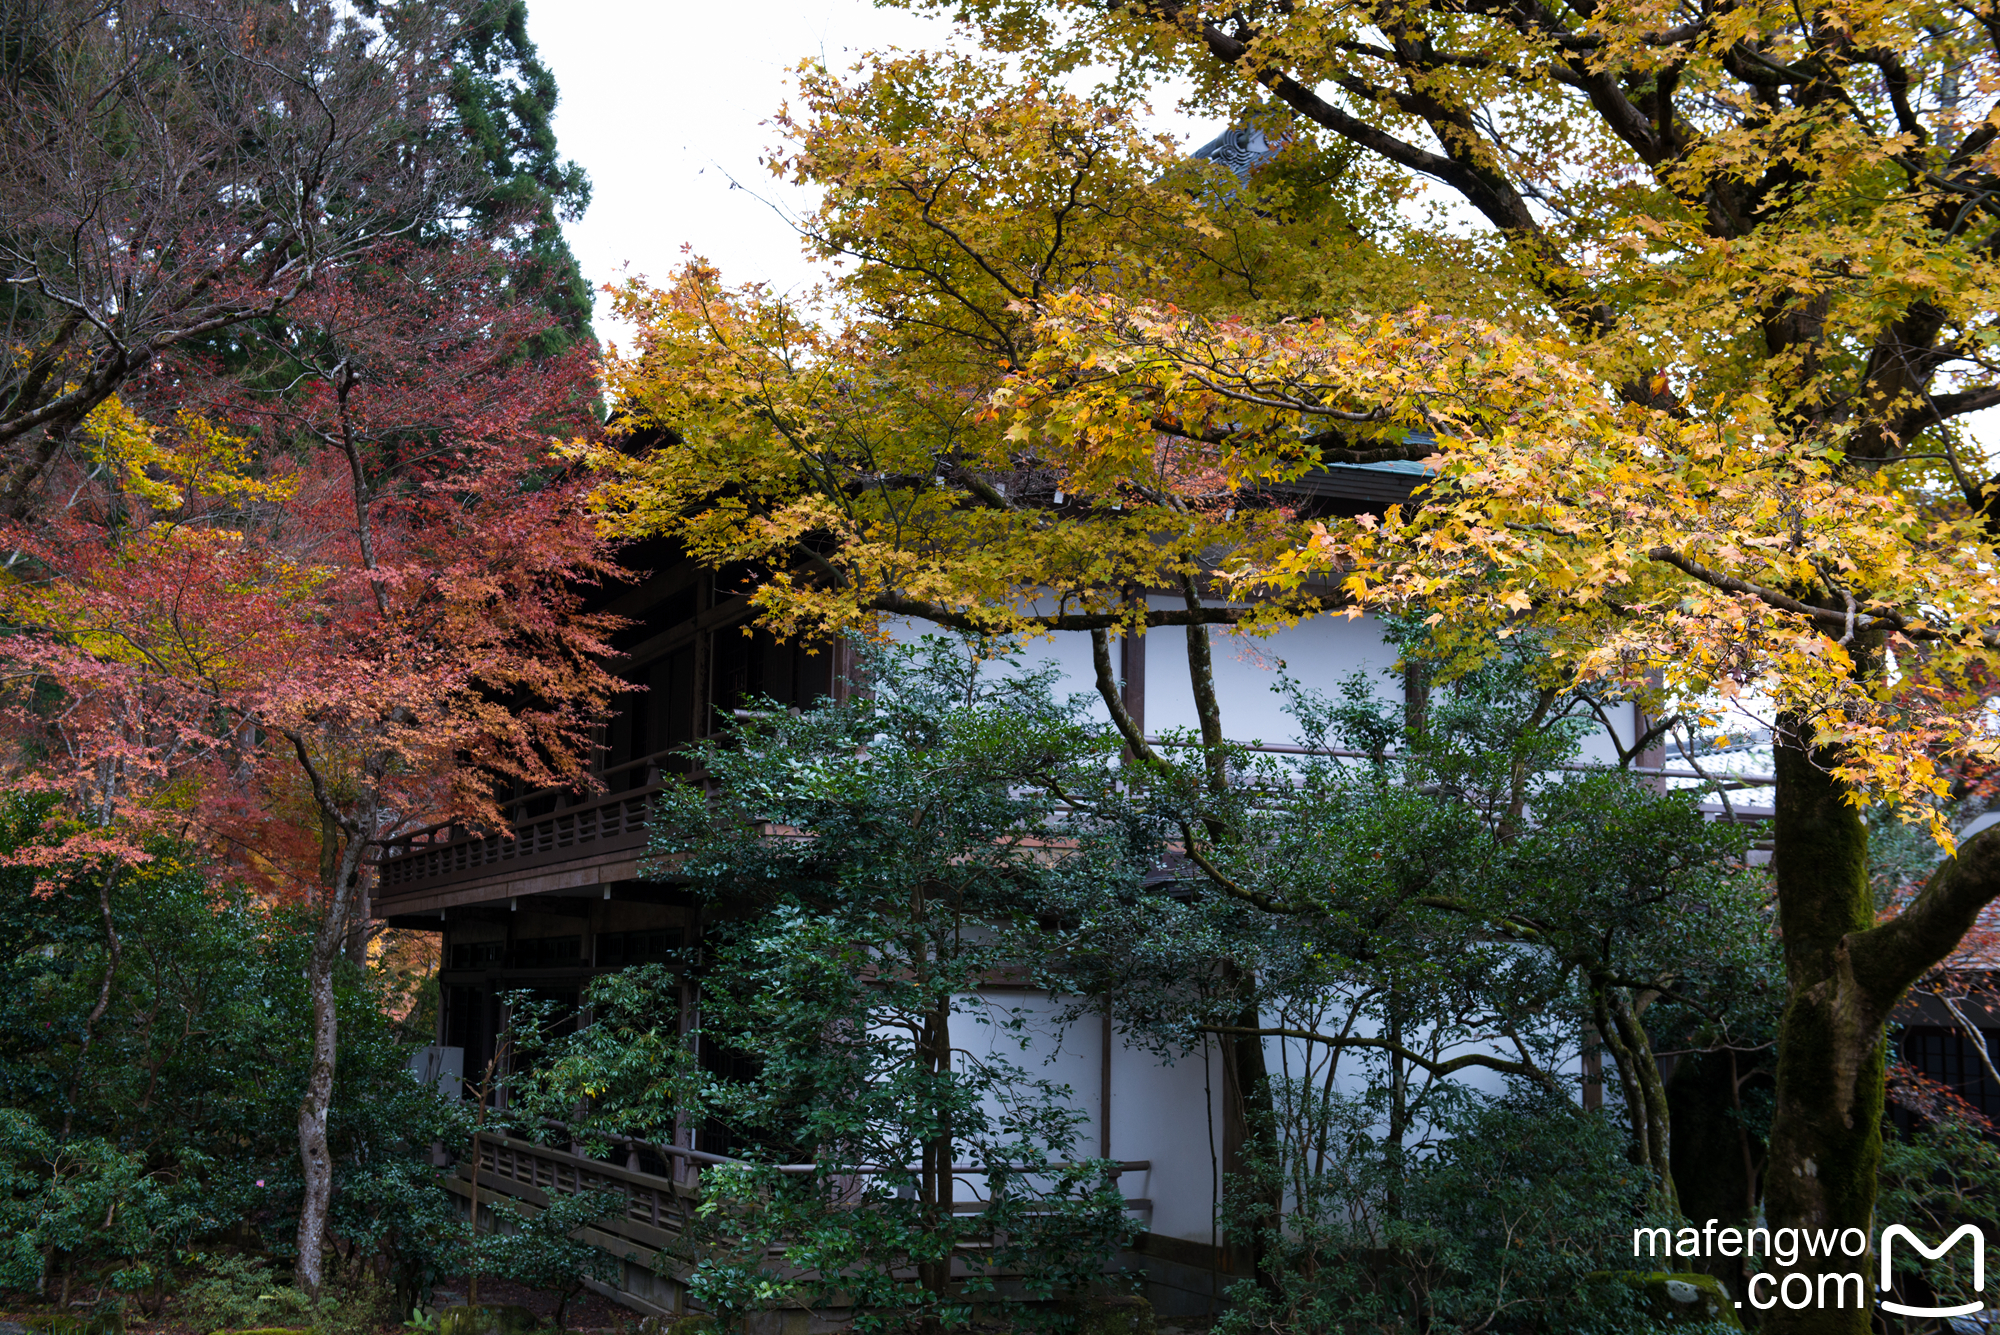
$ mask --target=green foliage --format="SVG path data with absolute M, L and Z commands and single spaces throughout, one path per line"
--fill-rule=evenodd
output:
M 580 219 L 590 200 L 591 184 L 578 164 L 560 158 L 551 119 L 558 101 L 557 85 L 527 33 L 528 7 L 524 0 L 458 0 L 458 34 L 452 78 L 452 104 L 462 131 L 470 141 L 487 178 L 487 189 L 471 204 L 483 230 L 500 238 L 527 261 L 516 278 L 523 294 L 554 314 L 558 323 L 538 340 L 537 355 L 551 355 L 578 342 L 591 342 L 592 293 L 561 230 L 561 222 Z
M 1106 790 L 1116 754 L 1071 705 L 1051 700 L 1051 675 L 995 672 L 978 649 L 930 639 L 915 647 L 866 652 L 867 694 L 795 716 L 774 712 L 699 756 L 717 788 L 712 801 L 691 788 L 664 803 L 652 851 L 727 916 L 705 945 L 701 1030 L 704 1046 L 736 1057 L 706 1081 L 702 1112 L 729 1134 L 745 1165 L 704 1172 L 694 1290 L 715 1311 L 807 1304 L 847 1294 L 870 1329 L 919 1320 L 962 1326 L 994 1291 L 993 1270 L 1019 1270 L 1030 1297 L 1081 1292 L 1131 1228 L 1105 1162 L 1071 1161 L 1080 1117 L 1069 1089 L 1032 1075 L 1012 1056 L 1027 1047 L 1027 1012 L 975 995 L 982 982 L 1037 952 L 1043 905 L 1134 878 L 1124 844 L 1085 824 L 1065 823 L 1055 793 Z M 976 1213 L 954 1209 L 966 1181 L 984 1204 Z M 954 1258 L 972 1273 L 962 1284 L 951 1277 Z M 782 1266 L 766 1252 L 783 1239 Z
M 1582 1015 L 1607 1034 L 1612 1106 L 1623 1111 L 1639 1158 L 1667 1192 L 1667 1109 L 1648 1026 L 1665 1030 L 1681 1051 L 1766 1043 L 1782 990 L 1762 873 L 1744 868 L 1741 830 L 1705 818 L 1692 793 L 1659 794 L 1619 772 L 1568 773 L 1589 701 L 1538 683 L 1531 655 L 1505 655 L 1391 710 L 1364 676 L 1350 679 L 1337 699 L 1286 684 L 1303 756 L 1229 750 L 1225 793 L 1184 788 L 1170 775 L 1132 794 L 1140 813 L 1205 845 L 1204 862 L 1184 883 L 1124 897 L 1085 893 L 1062 909 L 1091 948 L 1054 954 L 1046 982 L 1074 996 L 1115 996 L 1128 1032 L 1170 1058 L 1210 1043 L 1265 1039 L 1277 1077 L 1397 1090 L 1385 1110 L 1391 1131 L 1416 1127 L 1432 1091 L 1482 1070 L 1573 1092 Z M 1326 1134 L 1314 1106 L 1280 1100 L 1270 1108 L 1265 1151 L 1307 1174 Z
M 194 1276 L 183 1283 L 179 1315 L 202 1330 L 242 1330 L 310 1325 L 317 1312 L 311 1299 L 276 1276 L 266 1260 L 232 1253 L 195 1256 Z
M 285 1258 L 301 1191 L 295 1119 L 305 1077 L 309 1006 L 302 978 L 308 929 L 295 915 L 255 905 L 184 848 L 161 844 L 149 860 L 106 879 L 96 869 L 7 869 L 0 909 L 0 1134 L 9 1218 L 26 1218 L 38 1241 L 32 1261 L 17 1242 L 8 1254 L 12 1281 L 33 1289 L 43 1267 L 97 1275 L 114 1290 L 151 1289 L 186 1248 L 231 1229 L 245 1229 Z M 330 1130 L 336 1167 L 332 1230 L 349 1268 L 383 1266 L 410 1295 L 436 1277 L 459 1233 L 430 1161 L 431 1142 L 459 1140 L 461 1115 L 407 1075 L 408 1054 L 381 1005 L 376 978 L 343 965 L 336 988 L 342 1044 Z M 12 798 L 0 807 L 8 847 L 16 849 L 35 827 L 32 806 Z
M 1274 1259 L 1271 1284 L 1238 1283 L 1218 1330 L 1233 1335 L 1257 1331 L 1525 1331 L 1626 1332 L 1647 1329 L 1645 1318 L 1628 1294 L 1587 1283 L 1604 1265 L 1606 1239 L 1624 1238 L 1643 1213 L 1651 1184 L 1626 1157 L 1609 1123 L 1537 1088 L 1519 1087 L 1506 1097 L 1485 1098 L 1458 1091 L 1440 1100 L 1427 1138 L 1402 1146 L 1380 1139 L 1382 1108 L 1375 1099 L 1338 1099 L 1327 1109 L 1332 1130 L 1323 1170 L 1306 1179 L 1304 1194 L 1278 1223 L 1259 1211 L 1251 1193 L 1238 1199 L 1230 1221 L 1235 1237 L 1262 1242 Z M 1274 1174 L 1280 1165 L 1254 1164 L 1253 1174 Z
M 1334 701 L 1291 687 L 1304 756 L 1229 750 L 1222 790 L 1170 768 L 1114 767 L 1112 745 L 1036 677 L 997 682 L 966 653 L 935 644 L 877 655 L 873 695 L 847 706 L 764 718 L 700 757 L 720 796 L 684 795 L 662 818 L 654 850 L 730 915 L 706 946 L 702 1035 L 739 1060 L 710 1074 L 701 1111 L 736 1137 L 751 1166 L 704 1173 L 702 1293 L 720 1311 L 803 1301 L 837 1290 L 888 1310 L 969 1320 L 966 1294 L 896 1282 L 890 1267 L 941 1274 L 957 1242 L 928 1169 L 940 1162 L 941 1127 L 973 1179 L 1019 1177 L 1061 1201 L 1074 1234 L 1048 1245 L 1047 1274 L 1080 1284 L 1116 1235 L 1091 1232 L 1091 1202 L 1112 1199 L 1085 1171 L 1057 1167 L 1071 1102 L 995 1052 L 946 1064 L 928 1047 L 969 1018 L 1018 1043 L 1019 1014 L 969 1015 L 959 1000 L 997 970 L 1024 972 L 1069 998 L 1114 997 L 1126 1036 L 1174 1060 L 1220 1040 L 1267 1054 L 1266 1103 L 1245 1099 L 1251 1169 L 1229 1185 L 1229 1227 L 1259 1258 L 1260 1283 L 1239 1293 L 1247 1328 L 1322 1330 L 1333 1317 L 1467 1329 L 1636 1329 L 1644 1320 L 1619 1296 L 1585 1292 L 1634 1210 L 1668 1208 L 1665 1092 L 1640 1015 L 1696 1050 L 1765 1034 L 1780 991 L 1761 875 L 1744 870 L 1741 831 L 1706 819 L 1690 793 L 1661 795 L 1619 773 L 1565 774 L 1591 702 L 1539 683 L 1532 653 L 1506 653 L 1436 689 L 1423 709 L 1393 714 L 1358 680 Z M 1597 1011 L 1612 1036 L 1610 1119 L 1576 1110 L 1577 1016 Z M 1206 850 L 1181 883 L 1150 889 L 1141 878 L 1176 834 Z M 1472 1098 L 1463 1080 L 1483 1069 L 1516 1083 L 1505 1101 Z M 764 1259 L 782 1241 L 784 1271 Z
M 2000 1230 L 2000 1145 L 1940 1099 L 1924 1127 L 1907 1135 L 1885 1134 L 1878 1181 L 1877 1220 L 1879 1229 L 1902 1223 L 1934 1246 L 1966 1223 L 1977 1224 L 1989 1239 Z M 1982 1298 L 1974 1283 L 1966 1247 L 1955 1247 L 1940 1260 L 1924 1260 L 1907 1246 L 1896 1251 L 1895 1266 L 1900 1284 L 1919 1274 L 1943 1306 Z M 1917 1328 L 1908 1318 L 1895 1318 L 1898 1328 Z
M 581 999 L 592 1015 L 591 1023 L 557 1038 L 552 1004 L 520 992 L 509 999 L 509 1014 L 516 1046 L 525 1059 L 508 1081 L 510 1106 L 520 1109 L 528 1123 L 541 1116 L 566 1123 L 570 1137 L 601 1157 L 611 1148 L 608 1136 L 670 1141 L 676 1120 L 699 1099 L 699 1077 L 692 1050 L 681 1033 L 680 981 L 674 969 L 651 964 L 599 975 L 586 984 Z
M 31 1290 L 41 1281 L 45 1255 L 61 1256 L 64 1265 L 93 1268 L 114 1294 L 152 1287 L 196 1232 L 213 1225 L 193 1163 L 149 1171 L 144 1155 L 124 1152 L 99 1137 L 57 1137 L 16 1109 L 0 1109 L 0 1219 L 11 1236 L 0 1256 L 0 1287 Z
M 554 1321 L 563 1330 L 566 1306 L 584 1286 L 585 1277 L 608 1281 L 619 1276 L 620 1260 L 602 1249 L 575 1236 L 581 1229 L 623 1209 L 624 1197 L 611 1191 L 595 1191 L 569 1194 L 552 1193 L 546 1207 L 531 1212 L 505 1197 L 492 1200 L 496 1231 L 476 1237 L 474 1263 L 480 1272 L 507 1278 L 531 1288 L 555 1292 L 559 1298 Z

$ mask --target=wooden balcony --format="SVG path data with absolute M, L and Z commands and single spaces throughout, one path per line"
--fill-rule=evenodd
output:
M 635 878 L 645 849 L 649 817 L 666 783 L 683 781 L 662 773 L 674 753 L 664 752 L 605 770 L 598 776 L 606 790 L 587 795 L 552 789 L 527 794 L 506 804 L 514 816 L 505 830 L 484 834 L 454 823 L 418 830 L 392 844 L 378 862 L 372 911 L 381 917 L 438 911 L 455 906 L 520 896 L 579 890 Z

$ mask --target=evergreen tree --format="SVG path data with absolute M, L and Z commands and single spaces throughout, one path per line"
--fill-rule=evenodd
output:
M 525 0 L 469 0 L 460 16 L 451 94 L 454 111 L 490 181 L 490 190 L 474 203 L 474 215 L 482 232 L 506 245 L 521 261 L 514 278 L 520 293 L 547 308 L 557 322 L 542 335 L 532 353 L 544 357 L 593 338 L 591 290 L 561 230 L 561 222 L 579 219 L 590 202 L 591 185 L 581 166 L 560 157 L 551 118 L 560 96 L 553 75 L 541 61 L 527 30 L 528 8 Z

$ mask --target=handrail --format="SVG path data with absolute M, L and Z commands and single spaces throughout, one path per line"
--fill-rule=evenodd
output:
M 694 1162 L 751 1167 L 761 1166 L 751 1161 L 675 1145 L 667 1145 L 613 1133 L 603 1133 L 598 1137 L 611 1144 L 654 1151 L 664 1157 L 676 1157 Z M 901 1168 L 879 1165 L 861 1165 L 840 1171 L 857 1175 L 874 1175 L 897 1171 L 920 1171 L 923 1165 L 908 1165 Z M 998 1167 L 1031 1172 L 1058 1171 L 1084 1166 L 1078 1163 L 1059 1162 L 1043 1165 L 1002 1165 Z M 1116 1161 L 1112 1174 L 1114 1178 L 1126 1172 L 1151 1171 L 1151 1160 Z M 822 1171 L 822 1165 L 815 1163 L 771 1165 L 779 1173 L 804 1174 Z M 553 1118 L 541 1118 L 541 1125 L 565 1132 L 575 1131 L 568 1123 Z M 954 1174 L 986 1172 L 988 1167 L 981 1165 L 953 1165 L 949 1171 Z
M 1776 783 L 1776 775 L 1741 774 L 1723 771 L 1706 774 L 1695 770 L 1637 766 L 1614 769 L 1610 766 L 1580 762 L 1567 762 L 1551 767 L 1566 772 L 1596 773 L 1615 772 L 1650 777 L 1689 778 L 1711 781 L 1725 779 L 1735 781 L 1732 786 L 1745 787 L 1769 786 Z M 1341 759 L 1378 759 L 1377 753 L 1368 751 L 1280 744 L 1242 743 L 1225 740 L 1223 744 L 1255 753 L 1318 756 Z M 1148 745 L 1170 748 L 1198 748 L 1206 743 L 1189 740 L 1166 740 L 1153 735 L 1144 738 Z M 1401 752 L 1385 751 L 1379 754 L 1380 759 L 1402 758 Z
M 606 1211 L 589 1228 L 600 1235 L 584 1239 L 635 1260 L 631 1247 L 650 1249 L 657 1259 L 691 1221 L 701 1192 L 697 1184 L 584 1157 L 576 1152 L 521 1139 L 502 1129 L 485 1136 L 477 1154 L 459 1162 L 451 1187 L 463 1195 L 483 1185 L 501 1195 L 527 1200 L 541 1207 L 556 1196 L 607 1188 L 623 1198 L 621 1207 Z M 1001 1202 L 1004 1192 L 997 1189 L 986 1198 L 958 1199 L 949 1207 L 958 1215 L 985 1213 Z M 1126 1197 L 1123 1204 L 1126 1210 L 1151 1211 L 1155 1202 L 1145 1197 Z M 954 1251 L 978 1251 L 993 1244 L 969 1237 L 956 1242 Z M 1144 1160 L 1115 1168 L 1114 1172 L 1151 1166 Z M 1031 1199 L 1026 1206 L 1030 1216 L 1047 1213 Z M 953 1174 L 968 1172 L 967 1166 L 953 1165 Z M 852 1196 L 852 1187 L 842 1189 L 842 1196 Z
M 381 855 L 377 861 L 404 856 L 419 849 L 440 847 L 460 839 L 471 841 L 495 838 L 518 839 L 521 827 L 558 817 L 576 814 L 665 790 L 669 786 L 664 780 L 617 792 L 601 791 L 588 800 L 537 815 L 511 817 L 503 827 L 487 832 L 476 831 L 461 820 L 446 821 L 407 832 L 382 842 L 383 848 L 401 848 L 401 852 Z M 454 830 L 463 832 L 441 842 L 434 837 L 439 831 Z M 509 799 L 507 805 L 512 806 L 530 799 Z
M 373 862 L 383 878 L 383 890 L 390 895 L 405 893 L 404 887 L 420 881 L 433 883 L 476 868 L 511 863 L 527 866 L 526 860 L 586 856 L 591 846 L 606 847 L 606 839 L 642 840 L 652 805 L 672 781 L 660 781 L 619 792 L 605 792 L 586 802 L 532 816 L 519 817 L 500 830 L 481 834 L 456 823 L 389 842 Z
M 474 833 L 461 818 L 454 818 L 411 829 L 379 842 L 382 847 L 414 844 L 445 829 L 465 829 L 465 838 L 485 838 L 511 835 L 514 825 L 523 820 L 537 820 L 556 813 L 552 812 L 539 816 L 522 816 L 509 818 L 503 828 L 485 833 Z M 642 766 L 651 767 L 682 753 L 680 747 L 661 750 L 601 771 L 593 771 L 589 777 L 599 781 Z M 496 804 L 504 809 L 517 807 L 549 797 L 585 791 L 572 786 L 551 786 L 504 799 Z M 598 791 L 590 800 L 557 809 L 562 812 L 582 810 L 605 800 L 623 798 L 664 786 L 655 782 L 617 793 Z
M 665 782 L 658 780 L 618 792 L 601 790 L 591 798 L 538 815 L 514 815 L 499 830 L 477 832 L 457 818 L 406 831 L 381 843 L 374 861 L 379 864 L 450 843 L 494 838 L 517 839 L 520 826 L 557 815 L 586 812 L 600 806 L 661 790 Z M 1699 780 L 1710 788 L 1734 790 L 1771 786 L 1777 781 L 1774 775 L 1703 771 L 1662 766 L 1631 766 L 1617 771 L 1635 776 Z M 1293 755 L 1364 760 L 1400 758 L 1400 753 L 1280 744 L 1227 742 L 1257 754 Z M 598 782 L 642 767 L 653 768 L 685 751 L 674 746 L 593 773 L 590 777 Z M 555 785 L 505 799 L 501 806 L 515 809 L 551 796 L 577 793 L 575 787 Z M 1609 766 L 1567 761 L 1552 768 L 1566 772 L 1609 772 Z M 1148 736 L 1147 744 L 1167 748 L 1195 748 L 1204 743 Z M 442 842 L 436 837 L 447 830 L 452 832 Z

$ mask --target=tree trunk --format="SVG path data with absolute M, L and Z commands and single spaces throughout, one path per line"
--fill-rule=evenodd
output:
M 1266 1290 L 1275 1290 L 1277 1277 L 1272 1268 L 1271 1237 L 1284 1226 L 1283 1164 L 1274 1099 L 1263 1038 L 1256 1033 L 1264 1021 L 1256 1001 L 1254 983 L 1244 977 L 1235 964 L 1224 961 L 1223 975 L 1246 994 L 1234 1020 L 1237 1028 L 1249 1032 L 1221 1035 L 1223 1057 L 1228 1064 L 1224 1089 L 1227 1112 L 1241 1138 L 1232 1163 L 1225 1162 L 1224 1175 L 1229 1178 L 1228 1195 L 1255 1208 L 1257 1218 L 1242 1234 L 1252 1273 Z
M 1270 1088 L 1268 1063 L 1262 1037 L 1242 1033 L 1228 1039 L 1228 1052 L 1245 1137 L 1244 1154 L 1256 1182 L 1267 1175 L 1269 1184 L 1256 1186 L 1256 1201 L 1265 1217 L 1249 1234 L 1253 1272 L 1260 1284 L 1275 1291 L 1277 1280 L 1265 1242 L 1268 1231 L 1283 1228 L 1282 1160 L 1277 1127 L 1275 1092 Z M 1212 648 L 1207 625 L 1192 623 L 1185 628 L 1190 681 L 1200 727 L 1206 786 L 1220 806 L 1229 791 L 1226 743 L 1214 673 Z M 1255 977 L 1228 963 L 1224 972 L 1246 999 L 1235 1021 L 1240 1028 L 1254 1031 L 1263 1027 Z M 1232 842 L 1238 835 L 1213 816 L 1205 824 L 1216 843 Z M 1182 577 L 1183 600 L 1191 613 L 1202 607 L 1193 578 Z
M 1601 1043 L 1611 1054 L 1621 1085 L 1632 1142 L 1630 1152 L 1634 1162 L 1650 1170 L 1660 1203 L 1669 1210 L 1678 1210 L 1676 1190 L 1669 1159 L 1671 1128 L 1666 1088 L 1648 1037 L 1625 990 L 1612 985 L 1601 973 L 1591 975 L 1592 1019 Z
M 1825 768 L 1833 757 L 1810 752 L 1792 720 L 1784 720 L 1776 744 L 1775 872 L 1789 993 L 1777 1045 L 1776 1097 L 1765 1183 L 1766 1214 L 1772 1227 L 1871 1232 L 1881 1141 L 1887 1013 L 1908 981 L 1887 992 L 1856 976 L 1855 953 L 1873 923 L 1874 908 L 1868 875 L 1867 827 L 1842 786 Z M 1766 1331 L 1861 1334 L 1870 1328 L 1869 1309 L 1817 1307 L 1818 1275 L 1864 1272 L 1864 1296 L 1873 1290 L 1869 1259 L 1842 1256 L 1836 1247 L 1832 1256 L 1800 1256 L 1794 1270 L 1813 1278 L 1815 1304 L 1794 1312 L 1781 1303 L 1763 1316 Z
M 1185 630 L 1191 686 L 1200 728 L 1206 779 L 1210 790 L 1219 800 L 1228 790 L 1227 762 L 1219 701 L 1215 687 L 1211 645 L 1207 626 L 1191 622 Z M 1184 600 L 1190 612 L 1199 612 L 1201 603 L 1192 578 L 1183 577 Z
M 67 1092 L 62 1138 L 66 1141 L 70 1135 L 96 1025 L 108 1009 L 122 955 L 122 943 L 116 931 L 110 896 L 119 871 L 114 867 L 106 872 L 99 882 L 99 904 L 106 942 L 106 962 L 97 1002 L 85 1018 L 71 1080 Z
M 479 1227 L 478 1212 L 480 1204 L 479 1193 L 479 1178 L 482 1158 L 483 1094 L 481 1115 L 472 1133 L 470 1143 L 470 1162 L 471 1172 L 468 1209 L 468 1306 L 476 1308 L 479 1304 Z M 637 1171 L 636 1164 L 627 1163 L 629 1169 Z M 637 1154 L 634 1149 L 631 1157 L 636 1160 Z
M 1391 1224 L 1400 1222 L 1404 1216 L 1405 1141 L 1408 1130 L 1408 1066 L 1398 1051 L 1388 1053 L 1390 1098 L 1384 1140 L 1388 1152 L 1383 1190 L 1383 1217 Z M 1400 1046 L 1404 1040 L 1401 991 L 1392 984 L 1388 997 L 1383 1032 L 1388 1041 Z
M 937 1107 L 937 1133 L 927 1141 L 923 1153 L 924 1166 L 921 1192 L 935 1228 L 948 1237 L 953 1229 L 955 1200 L 953 1166 L 955 1139 L 947 1107 Z M 922 1061 L 939 1090 L 950 1076 L 952 1053 L 950 1020 L 952 999 L 947 991 L 937 996 L 923 1026 Z M 921 1286 L 940 1306 L 950 1293 L 953 1251 L 948 1247 L 940 1260 L 925 1261 L 918 1267 Z M 924 1329 L 938 1329 L 935 1317 L 925 1319 Z
M 1415 747 L 1428 731 L 1432 665 L 1427 661 L 1410 653 L 1403 663 L 1403 688 L 1405 748 Z
M 311 1055 L 307 1084 L 297 1117 L 304 1190 L 297 1233 L 297 1284 L 309 1294 L 317 1298 L 323 1281 L 322 1256 L 331 1197 L 333 1169 L 326 1125 L 332 1097 L 338 1034 L 334 973 L 346 939 L 347 924 L 363 841 L 351 838 L 344 849 L 336 879 L 323 899 L 323 913 L 315 934 L 306 971 L 312 1018 Z
M 1772 1228 L 1871 1230 L 1880 1151 L 1887 1018 L 1908 987 L 1955 949 L 1984 907 L 2000 895 L 2000 826 L 1971 838 L 1934 873 L 1922 891 L 1897 916 L 1877 926 L 1867 876 L 1867 831 L 1841 783 L 1826 771 L 1834 756 L 1809 752 L 1795 720 L 1784 719 L 1776 737 L 1776 862 L 1779 914 L 1788 978 L 1788 1001 L 1778 1039 L 1775 1108 L 1764 1178 L 1766 1214 Z M 1818 1308 L 1818 1275 L 1861 1272 L 1866 1293 L 1872 1258 L 1842 1256 L 1801 1256 L 1790 1273 L 1806 1274 L 1814 1284 L 1814 1304 L 1794 1312 L 1781 1304 L 1763 1312 L 1764 1329 L 1775 1334 L 1860 1335 L 1869 1328 L 1868 1310 Z

